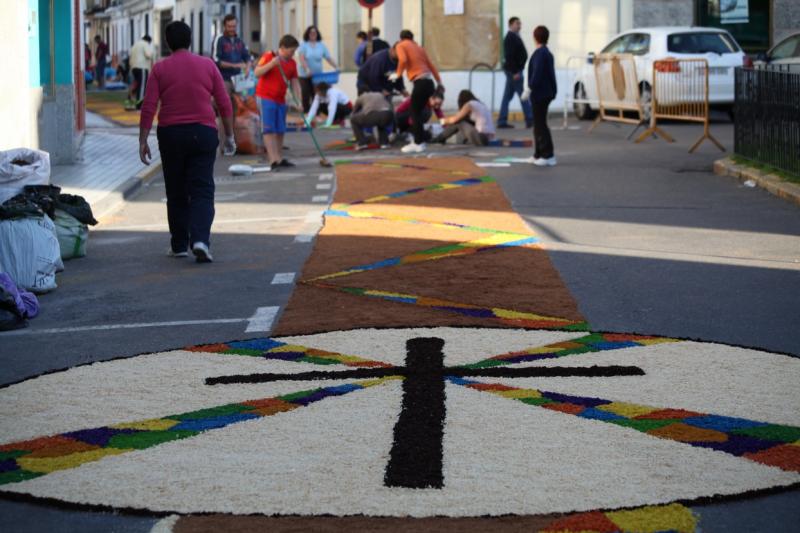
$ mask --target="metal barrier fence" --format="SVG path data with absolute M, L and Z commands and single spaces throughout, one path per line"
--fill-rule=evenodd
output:
M 604 121 L 609 121 L 633 124 L 638 127 L 644 121 L 644 110 L 640 101 L 639 86 L 634 56 L 630 54 L 600 54 L 595 57 L 594 64 L 595 80 L 598 99 L 599 113 L 597 118 L 590 128 L 589 133 L 600 123 Z M 634 118 L 624 116 L 625 111 L 634 113 Z
M 746 69 L 736 68 L 735 75 L 734 137 L 734 152 L 743 157 L 800 176 L 800 72 L 771 68 Z
M 709 117 L 709 68 L 707 59 L 667 59 L 655 61 L 653 65 L 652 96 L 650 126 L 635 142 L 640 142 L 651 135 L 659 135 L 670 143 L 675 140 L 657 125 L 659 119 L 664 120 L 696 122 L 703 124 L 703 134 L 688 151 L 693 153 L 706 138 L 712 141 L 722 152 L 726 149 L 710 134 Z

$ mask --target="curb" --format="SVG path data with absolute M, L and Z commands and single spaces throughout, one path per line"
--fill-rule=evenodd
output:
M 800 185 L 795 184 L 784 181 L 779 176 L 763 172 L 749 166 L 735 163 L 731 158 L 727 157 L 714 162 L 713 169 L 714 173 L 721 176 L 728 176 L 736 178 L 743 182 L 752 181 L 759 187 L 778 197 L 800 206 Z
M 111 217 L 114 213 L 122 207 L 126 200 L 132 196 L 142 187 L 150 182 L 161 172 L 162 168 L 160 157 L 152 161 L 150 165 L 144 168 L 136 174 L 126 180 L 102 199 L 94 204 L 92 208 L 98 221 L 102 222 L 102 219 Z

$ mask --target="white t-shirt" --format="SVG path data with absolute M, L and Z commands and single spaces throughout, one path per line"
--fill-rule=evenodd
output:
M 340 90 L 334 87 L 330 87 L 327 92 L 326 96 L 322 97 L 318 94 L 316 94 L 310 108 L 306 119 L 310 122 L 314 119 L 319 109 L 320 104 L 324 103 L 328 105 L 328 114 L 326 122 L 326 125 L 331 125 L 335 116 L 337 107 L 340 105 L 347 105 L 349 102 L 347 95 Z
M 130 51 L 130 59 L 129 59 L 131 68 L 137 68 L 139 69 L 148 70 L 152 68 L 152 62 L 154 53 L 152 45 L 143 39 L 141 39 L 134 44 Z
M 481 102 L 477 100 L 470 100 L 467 104 L 470 108 L 470 113 L 469 117 L 471 121 L 475 123 L 475 126 L 478 132 L 485 134 L 488 136 L 493 136 L 496 132 L 493 122 L 492 115 L 488 108 Z

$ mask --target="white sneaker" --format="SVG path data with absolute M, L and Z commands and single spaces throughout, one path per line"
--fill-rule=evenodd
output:
M 192 251 L 196 258 L 196 262 L 201 263 L 208 263 L 213 262 L 213 258 L 208 247 L 205 243 L 199 242 L 195 242 L 192 246 Z
M 412 141 L 412 142 L 402 148 L 401 151 L 403 153 L 420 153 L 426 150 L 426 143 L 417 144 Z
M 362 151 L 368 149 L 369 147 L 369 146 L 365 144 L 363 145 L 356 145 L 355 150 L 356 151 Z
M 541 158 L 531 158 L 534 165 L 542 167 L 547 166 L 548 166 L 547 159 Z
M 167 255 L 168 257 L 177 258 L 184 258 L 188 257 L 188 250 L 181 251 L 177 252 L 175 251 L 170 247 L 167 251 Z
M 557 162 L 555 156 L 552 157 L 545 160 L 547 166 L 556 166 Z

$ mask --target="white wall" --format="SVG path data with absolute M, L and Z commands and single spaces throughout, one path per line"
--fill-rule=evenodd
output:
M 13 2 L 0 2 L 0 19 L 5 21 L 3 38 L 6 43 L 17 43 L 14 54 L 5 54 L 4 67 L 6 74 L 0 78 L 0 117 L 4 125 L 0 130 L 0 150 L 22 147 L 39 148 L 37 116 L 42 103 L 42 91 L 40 87 L 29 88 L 29 75 L 28 22 L 29 15 L 28 2 L 15 1 Z

